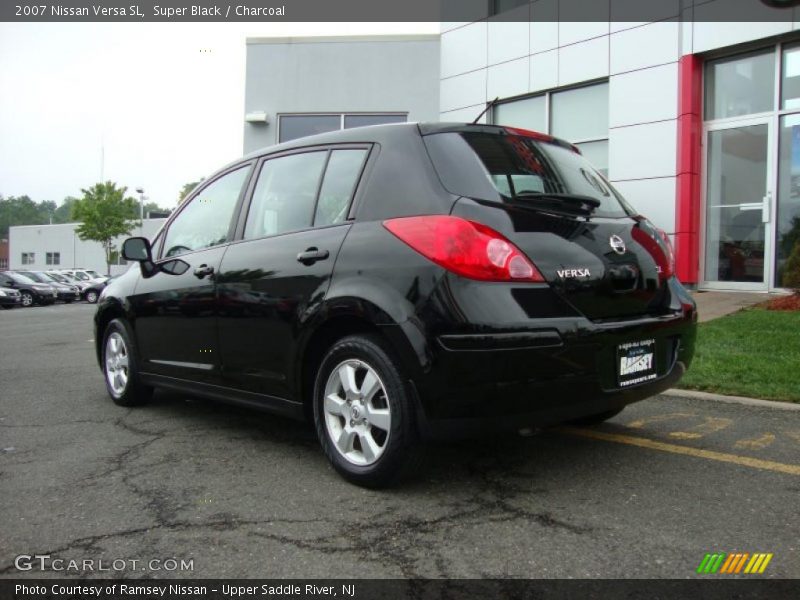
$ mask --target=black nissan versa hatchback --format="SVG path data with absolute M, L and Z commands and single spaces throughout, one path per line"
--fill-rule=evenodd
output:
M 95 318 L 97 356 L 112 400 L 126 407 L 144 402 L 158 386 L 313 420 L 323 450 L 337 471 L 350 481 L 367 486 L 384 486 L 415 465 L 422 439 L 542 426 L 568 421 L 599 422 L 677 383 L 692 360 L 696 326 L 696 305 L 675 276 L 669 239 L 635 211 L 570 143 L 533 132 L 497 126 L 446 124 L 401 124 L 352 129 L 296 140 L 249 155 L 211 176 L 177 209 L 151 244 L 139 237 L 124 243 L 124 258 L 140 263 L 102 291 Z

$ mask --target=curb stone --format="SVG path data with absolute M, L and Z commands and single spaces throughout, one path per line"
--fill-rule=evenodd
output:
M 730 396 L 698 391 L 672 388 L 661 393 L 663 396 L 691 399 L 700 399 L 733 404 L 737 404 L 764 408 L 793 411 L 800 411 L 800 403 L 783 402 L 736 396 Z

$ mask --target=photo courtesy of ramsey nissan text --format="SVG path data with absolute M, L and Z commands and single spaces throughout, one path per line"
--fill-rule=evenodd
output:
M 800 594 L 796 493 L 800 479 L 800 121 L 800 0 L 407 0 L 190 1 L 169 3 L 66 0 L 52 5 L 21 1 L 0 11 L 0 140 L 0 574 L 0 600 L 97 599 L 370 598 L 790 598 Z

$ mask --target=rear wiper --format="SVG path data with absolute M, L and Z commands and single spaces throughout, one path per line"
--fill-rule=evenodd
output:
M 550 208 L 575 214 L 588 215 L 592 214 L 602 203 L 595 198 L 583 195 L 562 193 L 550 193 L 530 192 L 524 191 L 514 196 L 513 200 L 536 200 L 536 206 L 543 208 Z

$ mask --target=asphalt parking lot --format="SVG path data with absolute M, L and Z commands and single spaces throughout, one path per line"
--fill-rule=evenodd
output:
M 157 393 L 151 405 L 136 409 L 117 408 L 108 398 L 93 353 L 91 321 L 95 306 L 81 304 L 0 311 L 0 577 L 90 575 L 94 573 L 18 572 L 12 564 L 19 554 L 46 554 L 67 560 L 192 559 L 193 571 L 147 571 L 139 564 L 114 574 L 131 576 L 384 578 L 571 577 L 693 577 L 706 552 L 763 552 L 775 554 L 763 575 L 738 577 L 800 578 L 797 502 L 800 491 L 800 412 L 662 397 L 635 404 L 607 424 L 592 429 L 563 428 L 527 438 L 484 439 L 430 446 L 427 463 L 415 480 L 389 491 L 367 491 L 344 482 L 330 469 L 308 425 L 172 393 Z

